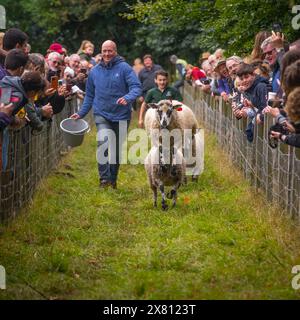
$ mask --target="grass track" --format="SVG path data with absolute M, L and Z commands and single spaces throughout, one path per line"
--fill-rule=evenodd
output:
M 227 157 L 217 146 L 214 137 L 206 135 L 205 170 L 198 183 L 190 183 L 179 190 L 179 198 L 177 207 L 166 212 L 152 208 L 152 198 L 143 166 L 121 166 L 118 190 L 99 191 L 95 154 L 96 143 L 94 130 L 87 138 L 83 146 L 74 150 L 64 158 L 56 172 L 42 182 L 31 205 L 24 209 L 21 215 L 8 226 L 0 226 L 0 262 L 7 270 L 7 290 L 0 290 L 0 299 L 239 299 L 300 299 L 300 293 L 291 288 L 292 266 L 300 263 L 300 230 L 279 210 L 271 206 L 249 186 L 231 165 Z

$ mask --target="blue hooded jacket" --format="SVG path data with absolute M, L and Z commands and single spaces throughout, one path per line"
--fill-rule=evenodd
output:
M 130 120 L 131 116 L 131 105 L 141 94 L 141 84 L 132 68 L 119 56 L 115 56 L 107 65 L 102 61 L 90 71 L 87 81 L 85 98 L 82 106 L 78 114 L 82 117 L 84 117 L 92 107 L 93 109 L 94 116 L 101 116 L 110 121 L 115 122 L 122 120 Z M 124 97 L 128 104 L 126 106 L 117 104 L 117 100 L 122 97 Z

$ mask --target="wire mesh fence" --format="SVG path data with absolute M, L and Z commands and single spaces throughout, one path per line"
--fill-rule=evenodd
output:
M 192 108 L 195 113 L 198 120 L 204 124 L 205 128 L 214 133 L 220 146 L 228 153 L 230 157 L 237 167 L 241 169 L 244 175 L 257 190 L 264 192 L 268 200 L 276 203 L 286 210 L 286 212 L 297 219 L 300 219 L 300 149 L 292 147 L 282 143 L 275 149 L 271 148 L 268 143 L 268 133 L 269 127 L 275 122 L 272 117 L 267 115 L 263 125 L 255 126 L 254 135 L 254 139 L 252 143 L 247 140 L 245 132 L 248 120 L 246 119 L 237 120 L 232 112 L 231 106 L 227 104 L 221 99 L 205 94 L 198 88 L 185 83 L 183 93 L 185 102 Z
M 38 135 L 31 135 L 31 128 L 27 126 L 19 130 L 12 130 L 7 128 L 0 133 L 0 166 L 1 170 L 0 175 L 0 223 L 16 216 L 21 208 L 31 199 L 40 180 L 48 174 L 58 163 L 62 155 L 68 151 L 68 147 L 64 144 L 61 130 L 59 126 L 61 121 L 69 116 L 78 110 L 78 102 L 75 97 L 71 100 L 67 100 L 64 108 L 61 113 L 54 116 L 51 120 L 45 121 L 43 131 Z

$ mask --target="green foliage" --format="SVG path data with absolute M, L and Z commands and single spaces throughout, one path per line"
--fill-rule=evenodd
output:
M 134 41 L 134 34 L 132 31 L 138 23 L 134 21 L 129 21 L 121 18 L 119 14 L 128 10 L 123 1 L 119 0 L 23 0 L 17 1 L 3 0 L 7 13 L 7 23 L 8 27 L 18 27 L 28 33 L 33 51 L 45 52 L 51 42 L 58 41 L 62 43 L 72 52 L 77 51 L 82 40 L 87 39 L 91 40 L 96 46 L 98 52 L 100 43 L 108 38 L 116 41 L 119 45 L 119 50 L 122 55 L 131 57 L 130 54 L 134 55 L 135 53 L 131 46 Z M 129 4 L 135 2 L 128 0 Z
M 218 46 L 226 49 L 228 55 L 233 53 L 242 55 L 246 55 L 250 53 L 254 43 L 254 38 L 256 33 L 263 29 L 272 31 L 272 25 L 279 22 L 283 27 L 283 31 L 287 39 L 293 42 L 297 37 L 297 32 L 291 28 L 292 15 L 291 10 L 296 1 L 277 0 L 279 1 L 269 0 L 264 1 L 256 0 L 247 1 L 241 0 L 213 0 L 201 1 L 193 0 L 189 1 L 185 0 L 158 0 L 154 1 L 139 1 L 130 7 L 131 12 L 123 15 L 129 19 L 136 19 L 143 23 L 142 29 L 144 33 L 148 33 L 150 38 L 155 37 L 155 40 L 147 40 L 147 44 L 154 50 L 158 50 L 157 46 L 164 52 L 162 54 L 185 51 L 185 57 L 189 57 L 193 56 L 195 61 L 200 52 L 208 50 L 214 51 Z M 160 42 L 161 37 L 159 35 L 164 33 L 167 28 L 169 37 L 172 41 L 169 40 L 164 48 L 165 41 Z M 186 48 L 183 50 L 183 43 Z

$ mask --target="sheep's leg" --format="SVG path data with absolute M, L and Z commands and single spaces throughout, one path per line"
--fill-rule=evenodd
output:
M 164 186 L 163 184 L 159 184 L 161 185 L 159 186 L 162 197 L 162 203 L 161 201 L 162 205 L 162 209 L 164 210 L 167 210 L 168 208 L 168 206 L 166 202 L 166 198 L 164 190 Z
M 176 206 L 177 198 L 177 191 L 180 186 L 180 185 L 181 184 L 179 180 L 173 187 L 171 191 L 172 201 L 172 207 L 175 207 Z
M 153 206 L 156 207 L 157 207 L 157 187 L 153 186 L 152 185 L 153 197 Z

